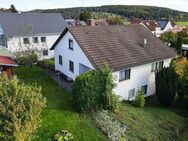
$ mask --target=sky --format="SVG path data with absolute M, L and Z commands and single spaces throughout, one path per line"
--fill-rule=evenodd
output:
M 165 7 L 178 10 L 180 11 L 184 11 L 188 12 L 188 0 L 0 0 L 0 7 L 9 8 L 11 4 L 14 4 L 17 9 L 23 11 L 31 10 L 36 9 L 46 9 L 61 8 L 80 7 L 92 6 L 111 5 L 145 5 L 154 6 Z

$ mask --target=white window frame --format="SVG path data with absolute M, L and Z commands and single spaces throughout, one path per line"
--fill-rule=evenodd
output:
M 162 60 L 163 61 L 153 62 L 151 68 L 151 72 L 156 72 L 158 70 L 162 69 L 164 66 L 164 61 Z M 162 67 L 161 69 L 160 63 L 162 63 Z
M 133 99 L 131 98 L 135 97 L 135 87 L 134 89 L 130 89 L 128 92 L 128 99 Z
M 74 50 L 74 46 L 73 39 L 69 39 L 68 41 L 69 49 L 73 51 Z
M 129 80 L 131 76 L 131 69 L 129 67 L 128 69 L 120 70 L 119 73 L 119 82 L 127 80 Z M 122 72 L 123 74 L 124 72 L 124 76 L 123 79 L 120 77 Z M 129 71 L 129 76 L 127 77 L 126 71 Z

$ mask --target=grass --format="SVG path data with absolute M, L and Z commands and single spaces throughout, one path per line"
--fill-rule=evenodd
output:
M 44 70 L 37 67 L 33 67 L 31 71 L 28 68 L 22 67 L 16 69 L 16 73 L 21 81 L 28 83 L 36 83 L 42 87 L 42 91 L 43 95 L 47 98 L 47 107 L 43 110 L 42 115 L 42 124 L 37 133 L 37 137 L 33 140 L 40 141 L 46 141 L 50 138 L 56 133 L 62 129 L 67 129 L 72 132 L 76 141 L 107 141 L 106 137 L 102 134 L 92 121 L 90 117 L 85 115 L 76 113 L 71 106 L 71 96 L 63 89 L 59 89 L 57 84 L 48 76 L 45 74 Z M 135 108 L 132 104 L 125 102 L 122 105 L 121 113 L 117 116 L 119 120 L 127 126 L 127 133 L 128 140 L 133 141 L 188 141 L 188 118 L 184 117 L 179 113 L 183 112 L 179 109 L 165 108 L 153 103 L 157 103 L 154 100 L 154 102 L 149 98 L 145 107 L 143 108 Z
M 71 132 L 72 132 L 75 140 L 78 141 L 104 141 L 107 139 L 106 138 L 93 123 L 90 117 L 89 117 L 85 115 L 76 113 L 72 108 L 71 105 L 71 98 L 70 94 L 63 89 L 58 87 L 58 86 L 50 77 L 45 74 L 44 70 L 36 66 L 34 66 L 31 71 L 26 67 L 20 67 L 16 69 L 16 75 L 17 73 L 19 79 L 24 82 L 27 83 L 36 83 L 42 87 L 42 92 L 43 96 L 47 98 L 47 107 L 43 110 L 42 115 L 42 124 L 40 128 L 38 129 L 37 136 L 34 140 L 39 141 L 46 141 L 51 138 L 55 134 L 61 130 L 63 129 L 67 129 Z
M 124 123 L 127 127 L 127 132 L 128 140 L 135 141 L 187 141 L 188 139 L 188 118 L 178 115 L 175 111 L 180 109 L 165 108 L 158 105 L 154 105 L 150 103 L 148 104 L 143 108 L 139 108 L 135 107 L 130 103 L 123 103 L 123 108 L 120 115 L 118 115 L 118 117 L 122 123 Z
M 188 28 L 188 21 L 186 22 L 176 22 L 176 24 L 184 26 L 187 26 Z

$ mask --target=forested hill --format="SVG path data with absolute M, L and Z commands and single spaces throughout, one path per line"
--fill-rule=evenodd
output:
M 188 13 L 170 9 L 169 8 L 165 8 L 150 6 L 134 6 L 116 5 L 112 5 L 110 6 L 92 7 L 82 7 L 74 8 L 60 9 L 56 9 L 38 10 L 29 11 L 32 12 L 51 13 L 60 13 L 66 18 L 78 18 L 81 12 L 85 11 L 94 12 L 102 12 L 119 15 L 123 17 L 124 18 L 132 19 L 134 18 L 153 19 L 157 19 L 155 20 L 162 19 L 167 19 L 175 21 L 188 21 Z

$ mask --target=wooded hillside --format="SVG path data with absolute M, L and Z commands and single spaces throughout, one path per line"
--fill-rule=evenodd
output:
M 123 17 L 124 18 L 132 19 L 134 18 L 153 19 L 159 20 L 160 19 L 167 19 L 175 21 L 187 21 L 188 19 L 188 13 L 170 9 L 168 8 L 157 7 L 151 6 L 134 6 L 116 5 L 112 5 L 110 6 L 92 7 L 82 7 L 74 8 L 60 9 L 56 9 L 38 10 L 34 10 L 31 12 L 49 13 L 60 13 L 66 18 L 78 18 L 81 12 L 85 11 L 94 12 L 104 12 L 106 13 L 119 15 Z

